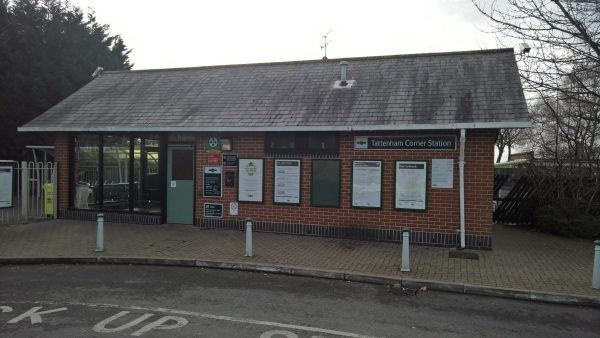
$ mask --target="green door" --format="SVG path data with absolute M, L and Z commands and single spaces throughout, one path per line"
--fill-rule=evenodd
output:
M 194 224 L 194 149 L 193 145 L 178 145 L 168 145 L 167 185 L 167 223 Z

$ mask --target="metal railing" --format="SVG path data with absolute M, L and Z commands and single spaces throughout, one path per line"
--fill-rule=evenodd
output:
M 14 161 L 0 160 L 0 168 L 5 168 L 2 172 L 3 177 L 0 181 L 0 190 L 4 196 L 0 196 L 3 202 L 2 207 L 0 207 L 0 224 L 15 224 L 52 218 L 56 218 L 57 208 L 56 164 L 49 162 L 18 162 Z M 47 194 L 50 198 L 50 189 L 53 196 L 48 201 L 44 200 Z M 45 189 L 49 191 L 45 195 L 44 191 Z

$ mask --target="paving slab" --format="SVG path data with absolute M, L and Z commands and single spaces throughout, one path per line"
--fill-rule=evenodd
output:
M 53 259 L 68 258 L 75 263 L 89 263 L 97 258 L 100 263 L 117 263 L 123 259 L 140 264 L 152 264 L 164 259 L 170 259 L 168 264 L 197 265 L 199 261 L 208 261 L 250 264 L 269 266 L 288 267 L 290 273 L 311 276 L 313 270 L 328 271 L 332 279 L 344 274 L 350 280 L 372 280 L 372 276 L 380 276 L 392 280 L 444 282 L 451 289 L 487 287 L 493 289 L 513 289 L 524 298 L 536 298 L 522 293 L 523 290 L 550 293 L 589 296 L 600 299 L 600 290 L 591 288 L 594 249 L 592 241 L 563 238 L 514 227 L 497 225 L 494 230 L 494 250 L 468 251 L 478 255 L 479 259 L 451 258 L 450 252 L 456 249 L 419 246 L 410 246 L 411 272 L 401 272 L 401 245 L 394 243 L 360 241 L 268 233 L 254 233 L 254 257 L 244 257 L 245 237 L 243 231 L 203 230 L 189 225 L 146 225 L 111 223 L 105 223 L 105 252 L 95 253 L 95 222 L 56 220 L 26 224 L 0 226 L 0 258 L 48 257 Z

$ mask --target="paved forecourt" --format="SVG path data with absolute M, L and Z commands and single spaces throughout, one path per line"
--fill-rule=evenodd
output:
M 494 234 L 494 249 L 490 251 L 470 251 L 478 254 L 478 260 L 449 258 L 450 248 L 410 246 L 411 273 L 400 272 L 401 258 L 401 245 L 393 243 L 369 242 L 302 236 L 262 233 L 254 233 L 254 258 L 244 257 L 245 234 L 239 231 L 201 230 L 192 226 L 178 225 L 163 225 L 155 226 L 113 223 L 106 223 L 106 251 L 100 254 L 94 252 L 96 224 L 91 222 L 68 220 L 51 221 L 0 227 L 0 258 L 15 257 L 86 257 L 101 256 L 169 258 L 211 260 L 293 266 L 398 277 L 480 285 L 505 288 L 574 294 L 600 298 L 600 290 L 591 289 L 593 257 L 593 242 L 562 238 L 505 226 L 496 226 Z

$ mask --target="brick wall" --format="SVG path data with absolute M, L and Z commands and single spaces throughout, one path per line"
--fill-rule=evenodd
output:
M 204 135 L 197 135 L 196 140 L 197 151 L 196 166 L 196 218 L 202 221 L 203 215 L 203 206 L 204 202 L 223 203 L 225 220 L 242 220 L 247 217 L 260 221 L 322 225 L 341 227 L 381 229 L 400 229 L 405 226 L 410 226 L 411 230 L 432 233 L 456 234 L 459 224 L 459 184 L 458 167 L 459 151 L 366 151 L 354 150 L 353 144 L 354 136 L 381 135 L 423 134 L 423 132 L 402 133 L 398 132 L 368 132 L 364 133 L 341 133 L 339 157 L 342 165 L 341 190 L 341 204 L 340 208 L 310 207 L 311 157 L 294 157 L 302 159 L 301 205 L 273 205 L 273 159 L 264 155 L 264 133 L 236 133 L 219 135 L 231 138 L 233 143 L 233 153 L 240 157 L 265 157 L 264 203 L 260 204 L 248 203 L 239 203 L 239 216 L 228 216 L 229 202 L 237 201 L 237 187 L 223 187 L 223 194 L 222 198 L 202 197 L 202 172 L 206 157 L 204 149 Z M 496 130 L 468 131 L 465 156 L 465 196 L 466 234 L 490 236 L 492 228 L 493 159 L 493 146 L 496 136 Z M 426 212 L 399 211 L 393 210 L 394 182 L 394 160 L 426 160 L 428 164 L 428 208 Z M 351 207 L 351 175 L 353 159 L 364 159 L 383 160 L 382 210 L 355 209 Z M 454 158 L 454 189 L 432 189 L 430 186 L 431 158 Z M 452 134 L 460 136 L 457 131 L 430 131 L 428 135 L 443 134 Z M 234 167 L 224 167 L 224 172 L 238 170 Z
M 57 177 L 58 183 L 58 206 L 59 212 L 65 210 L 69 207 L 69 172 L 70 136 L 67 134 L 56 134 L 54 140 L 54 157 L 58 167 L 58 173 Z

